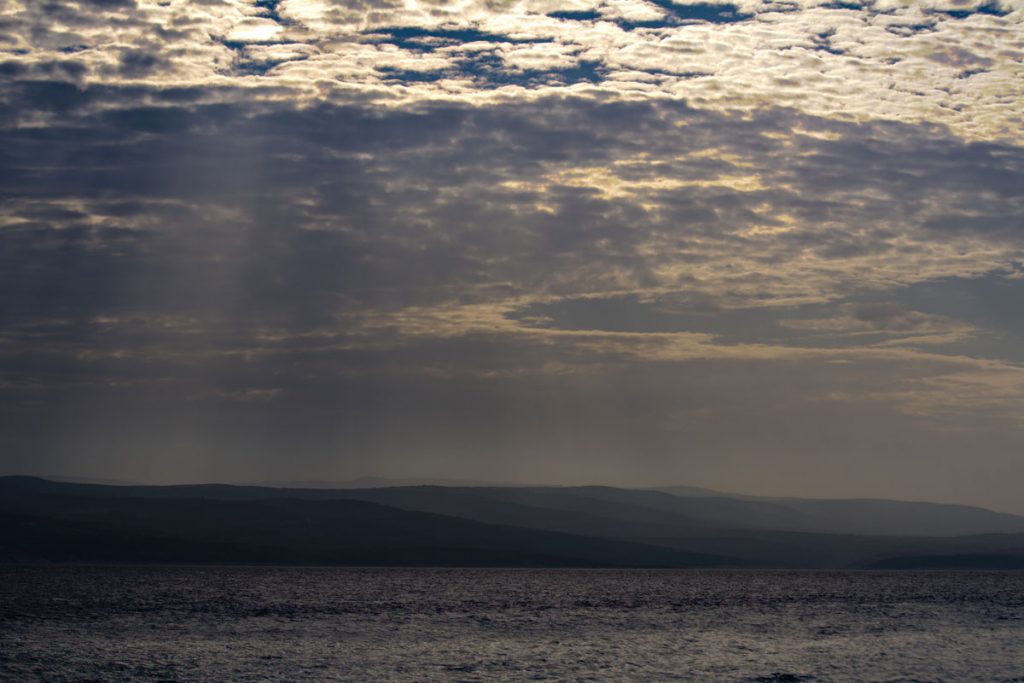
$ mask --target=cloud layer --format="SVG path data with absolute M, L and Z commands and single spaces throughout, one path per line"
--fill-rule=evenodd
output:
M 636 484 L 661 478 L 773 492 L 945 498 L 1013 508 L 1024 465 L 1024 360 L 1018 308 L 1024 292 L 1024 148 L 1020 143 L 1024 6 L 1015 3 L 607 2 L 591 6 L 550 3 L 193 3 L 98 0 L 75 3 L 8 3 L 0 12 L 0 203 L 0 439 L 6 468 L 160 479 L 341 477 L 369 472 Z

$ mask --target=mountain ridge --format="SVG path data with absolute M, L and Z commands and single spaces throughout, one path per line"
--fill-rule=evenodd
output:
M 607 566 L 831 568 L 850 567 L 903 568 L 907 566 L 940 567 L 946 558 L 974 557 L 995 567 L 1014 567 L 1024 555 L 1024 519 L 978 508 L 894 501 L 827 501 L 799 499 L 786 504 L 716 497 L 683 497 L 659 491 L 596 486 L 572 487 L 467 487 L 421 486 L 350 489 L 297 489 L 210 484 L 143 486 L 55 482 L 38 477 L 0 477 L 0 558 L 37 557 L 59 561 L 111 560 L 124 561 L 231 561 L 345 564 L 424 564 L 538 566 Z M 935 529 L 935 525 L 954 518 L 975 533 L 914 534 L 904 530 Z M 140 548 L 135 554 L 119 549 L 117 539 Z M 850 533 L 879 529 L 887 533 Z

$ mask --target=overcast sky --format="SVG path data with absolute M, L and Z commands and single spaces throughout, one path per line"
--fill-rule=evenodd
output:
M 1024 0 L 763 0 L 722 4 L 661 0 L 459 0 L 451 3 L 416 0 L 0 0 L 0 471 L 158 482 L 341 479 L 369 474 L 543 483 L 693 484 L 751 493 L 889 497 L 964 502 L 1024 512 Z

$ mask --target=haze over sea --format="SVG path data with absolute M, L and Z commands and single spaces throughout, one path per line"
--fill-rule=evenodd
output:
M 46 569 L 7 567 L 0 570 L 0 678 L 12 681 L 225 681 L 359 680 L 364 681 L 650 680 L 745 681 L 1024 681 L 1024 572 L 818 572 L 678 570 L 437 569 L 57 566 Z

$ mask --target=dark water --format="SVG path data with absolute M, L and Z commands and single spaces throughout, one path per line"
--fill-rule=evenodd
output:
M 0 568 L 0 677 L 5 680 L 216 681 L 353 680 L 357 681 L 658 680 L 731 681 L 1024 681 L 1024 573 L 941 572 L 905 573 L 546 570 L 57 567 L 44 569 Z

